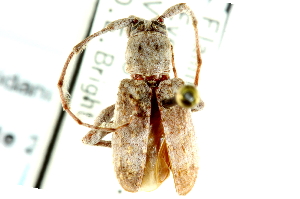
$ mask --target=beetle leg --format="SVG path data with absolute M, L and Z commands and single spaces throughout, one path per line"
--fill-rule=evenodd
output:
M 109 132 L 98 130 L 91 130 L 83 137 L 82 142 L 85 144 L 93 146 L 98 146 L 107 147 L 111 148 L 111 141 L 102 140 Z
M 108 141 L 102 140 L 106 135 L 110 133 L 110 132 L 102 130 L 98 130 L 92 129 L 83 137 L 82 142 L 85 144 L 95 146 L 111 147 L 111 141 Z M 104 122 L 110 122 L 114 114 L 115 105 L 111 105 L 100 112 L 99 116 L 95 119 L 95 123 L 94 124 L 95 126 L 99 126 Z

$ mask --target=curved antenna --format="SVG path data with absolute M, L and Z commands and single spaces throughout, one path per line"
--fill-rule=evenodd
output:
M 184 3 L 180 3 L 173 6 L 166 10 L 160 17 L 165 18 L 169 18 L 174 16 L 180 13 L 184 12 L 186 13 L 192 18 L 195 35 L 196 50 L 197 58 L 197 66 L 195 78 L 194 83 L 195 86 L 199 86 L 198 85 L 200 70 L 202 62 L 200 50 L 199 37 L 198 32 L 198 28 L 197 26 L 198 22 L 192 10 Z
M 78 54 L 84 50 L 88 42 L 92 40 L 94 38 L 107 32 L 120 29 L 126 27 L 131 24 L 132 20 L 133 19 L 125 18 L 124 19 L 120 19 L 112 22 L 107 25 L 106 27 L 99 31 L 91 35 L 82 41 L 74 47 L 72 52 L 69 55 L 66 61 L 64 66 L 60 77 L 58 83 L 58 87 L 62 105 L 63 109 L 79 124 L 93 129 L 99 129 L 111 132 L 127 124 L 126 124 L 116 127 L 113 124 L 109 123 L 105 125 L 97 126 L 82 122 L 70 109 L 69 103 L 69 99 L 70 95 L 67 90 L 63 88 L 66 71 L 70 62 L 75 54 Z
M 175 65 L 174 56 L 173 45 L 171 45 L 172 59 L 172 65 L 174 76 L 175 78 L 179 77 L 177 75 L 177 73 Z

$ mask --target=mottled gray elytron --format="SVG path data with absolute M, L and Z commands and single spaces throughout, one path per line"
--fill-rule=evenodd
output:
M 197 111 L 203 108 L 203 100 L 194 100 L 197 102 L 194 107 L 183 108 L 181 103 L 168 104 L 175 95 L 186 100 L 193 99 L 193 94 L 185 88 L 181 88 L 184 84 L 183 80 L 177 77 L 174 61 L 173 48 L 167 35 L 164 19 L 185 12 L 192 18 L 195 33 L 197 60 L 197 67 L 194 85 L 197 86 L 201 64 L 200 48 L 198 38 L 197 21 L 194 14 L 186 4 L 182 3 L 172 6 L 161 15 L 149 20 L 142 19 L 135 16 L 131 16 L 111 22 L 103 29 L 87 38 L 74 47 L 67 60 L 58 83 L 63 108 L 80 124 L 92 128 L 83 139 L 84 143 L 89 145 L 109 147 L 113 148 L 113 156 L 115 171 L 120 184 L 126 191 L 135 192 L 140 190 L 149 191 L 155 190 L 169 175 L 170 171 L 172 172 L 176 189 L 181 196 L 188 193 L 194 185 L 199 168 L 198 163 L 197 147 L 195 141 L 195 134 L 190 111 Z M 64 79 L 66 70 L 73 55 L 81 52 L 90 40 L 109 31 L 120 29 L 127 28 L 128 42 L 126 52 L 126 71 L 131 74 L 131 79 L 123 79 L 120 84 L 116 103 L 104 109 L 96 119 L 94 125 L 83 123 L 69 108 L 69 95 L 64 86 Z M 108 133 L 112 133 L 112 141 L 102 140 Z M 169 74 L 172 67 L 175 78 L 170 79 Z M 182 94 L 178 90 L 182 90 L 186 93 Z

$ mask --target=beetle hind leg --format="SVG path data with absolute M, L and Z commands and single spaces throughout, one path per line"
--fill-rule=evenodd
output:
M 110 133 L 110 132 L 102 130 L 98 130 L 92 129 L 83 137 L 82 142 L 85 144 L 95 146 L 100 146 L 107 147 L 111 148 L 111 141 L 102 140 L 106 135 Z M 95 126 L 99 126 L 103 123 L 109 123 L 111 120 L 114 114 L 115 105 L 112 105 L 101 111 L 99 115 L 96 119 L 94 124 Z
M 83 137 L 82 142 L 85 144 L 94 146 L 98 146 L 107 147 L 111 148 L 111 141 L 101 140 L 110 132 L 107 132 L 99 130 L 91 130 Z

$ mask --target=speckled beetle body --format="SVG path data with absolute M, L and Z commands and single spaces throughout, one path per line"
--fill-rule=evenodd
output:
M 186 4 L 182 3 L 172 6 L 161 15 L 150 20 L 146 20 L 133 16 L 112 22 L 103 29 L 87 38 L 75 46 L 67 60 L 58 84 L 63 107 L 78 123 L 91 129 L 83 139 L 84 143 L 89 145 L 111 147 L 113 151 L 113 156 L 115 171 L 120 184 L 126 190 L 131 192 L 155 190 L 168 177 L 171 170 L 173 176 L 176 189 L 180 195 L 186 195 L 192 188 L 196 180 L 199 167 L 195 134 L 191 116 L 191 111 L 197 111 L 203 108 L 204 102 L 199 100 L 194 108 L 184 108 L 176 104 L 165 107 L 165 99 L 173 99 L 178 90 L 184 85 L 184 81 L 177 77 L 174 61 L 173 47 L 169 40 L 163 18 L 168 18 L 180 13 L 185 12 L 192 17 L 195 32 L 197 60 L 198 64 L 194 83 L 197 87 L 201 63 L 200 49 L 198 38 L 197 21 L 194 14 Z M 90 40 L 109 31 L 115 30 L 127 27 L 128 40 L 126 54 L 126 71 L 131 74 L 131 79 L 123 79 L 120 84 L 116 103 L 103 110 L 95 121 L 94 125 L 84 123 L 72 113 L 68 104 L 67 92 L 63 88 L 64 77 L 68 65 L 74 54 L 81 52 Z M 112 141 L 106 141 L 102 138 L 112 132 Z M 170 79 L 169 74 L 172 68 L 175 78 Z

